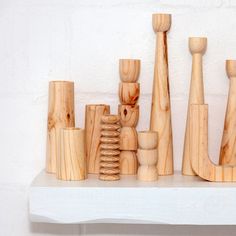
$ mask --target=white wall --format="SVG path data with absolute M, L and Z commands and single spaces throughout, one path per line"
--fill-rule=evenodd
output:
M 148 0 L 86 0 L 0 0 L 0 103 L 1 111 L 0 148 L 1 152 L 0 177 L 0 235 L 17 236 L 40 235 L 76 235 L 80 234 L 93 235 L 115 234 L 124 235 L 212 235 L 235 235 L 235 227 L 148 226 L 96 225 L 79 226 L 75 225 L 62 226 L 58 225 L 34 224 L 29 223 L 27 201 L 29 185 L 33 179 L 44 166 L 45 162 L 45 147 L 48 81 L 60 79 L 67 80 L 74 80 L 76 88 L 76 113 L 77 125 L 84 126 L 84 104 L 103 102 L 111 104 L 113 112 L 116 112 L 118 101 L 117 91 L 119 82 L 118 69 L 118 58 L 140 58 L 142 62 L 142 68 L 140 80 L 142 90 L 140 99 L 141 113 L 139 129 L 147 129 L 149 121 L 150 102 L 153 71 L 155 37 L 151 25 L 151 14 L 157 12 L 169 12 L 173 14 L 173 23 L 168 37 L 169 49 L 170 87 L 172 106 L 174 142 L 175 168 L 180 170 L 188 91 L 191 69 L 191 58 L 188 48 L 188 36 L 208 36 L 208 48 L 204 60 L 204 69 L 206 100 L 210 105 L 210 153 L 217 162 L 220 141 L 221 137 L 228 86 L 228 82 L 225 72 L 225 58 L 236 58 L 236 17 L 236 1 L 230 0 Z

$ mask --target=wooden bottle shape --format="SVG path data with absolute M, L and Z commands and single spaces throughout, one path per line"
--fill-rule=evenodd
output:
M 207 44 L 207 38 L 193 37 L 195 38 L 189 38 L 189 48 L 192 55 L 192 75 L 191 77 L 190 88 L 188 106 L 186 125 L 185 135 L 184 146 L 183 154 L 182 169 L 182 174 L 185 175 L 195 175 L 195 174 L 191 166 L 190 157 L 190 139 L 189 134 L 190 130 L 189 125 L 189 115 L 190 105 L 193 104 L 204 104 L 204 89 L 203 78 L 202 61 L 202 57 L 204 54 L 206 50 Z
M 170 100 L 169 93 L 168 70 L 167 43 L 167 37 L 166 35 L 171 25 L 171 15 L 167 14 L 153 14 L 152 20 L 153 28 L 156 34 L 156 48 L 155 59 L 154 74 L 151 111 L 150 128 L 151 131 L 157 131 L 159 135 L 158 146 L 158 153 L 159 157 L 158 162 L 158 171 L 159 175 L 169 175 L 173 174 L 173 143 L 172 138 L 171 115 Z
M 58 179 L 65 180 L 83 180 L 87 178 L 86 162 L 85 143 L 85 133 L 83 129 L 75 128 L 62 128 L 60 131 L 60 139 L 59 156 L 57 164 L 57 170 L 56 175 Z
M 101 143 L 100 158 L 100 171 L 99 178 L 100 180 L 111 181 L 118 180 L 120 179 L 119 172 L 120 174 L 119 164 L 120 160 L 119 156 L 120 154 L 119 147 L 120 149 L 119 142 L 119 136 L 117 136 L 117 132 L 118 134 L 120 129 L 120 125 L 119 123 L 120 117 L 117 115 L 103 115 L 101 119 L 101 135 L 100 139 Z M 114 135 L 111 134 L 113 133 Z
M 47 136 L 47 144 L 46 167 L 46 171 L 49 173 L 56 173 L 57 161 L 58 157 L 59 143 L 60 129 L 66 127 L 75 127 L 74 108 L 74 83 L 69 81 L 51 81 L 49 84 L 49 92 L 48 113 Z
M 236 60 L 227 60 L 226 63 L 226 70 L 230 81 L 227 106 L 225 118 L 224 129 L 221 146 L 220 159 L 220 164 L 235 165 L 236 165 Z
M 87 165 L 88 173 L 93 174 L 98 174 L 100 165 L 99 166 L 100 154 L 100 144 L 101 128 L 100 130 L 101 117 L 105 114 L 109 114 L 110 112 L 110 107 L 109 105 L 101 104 L 96 104 L 92 105 L 86 105 L 85 126 L 85 141 L 86 147 Z

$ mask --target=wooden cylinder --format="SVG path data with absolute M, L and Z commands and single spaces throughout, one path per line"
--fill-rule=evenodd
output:
M 131 83 L 137 82 L 140 72 L 140 64 L 141 66 L 140 60 L 136 59 L 120 59 L 119 62 L 119 69 L 120 77 L 122 82 Z
M 62 128 L 60 131 L 60 139 L 59 156 L 57 164 L 56 178 L 63 180 L 83 180 L 88 177 L 87 176 L 86 164 L 85 141 L 85 137 L 84 130 L 77 128 Z
M 224 130 L 222 138 L 221 146 L 220 159 L 220 164 L 226 165 L 236 165 L 236 144 L 235 146 L 236 138 L 236 60 L 227 60 L 226 63 L 226 71 L 229 78 L 230 83 L 229 87 L 228 98 L 226 113 L 225 115 Z
M 173 174 L 173 145 L 172 136 L 171 113 L 170 101 L 169 88 L 168 76 L 167 37 L 167 32 L 171 25 L 171 15 L 167 14 L 154 14 L 152 19 L 153 27 L 156 34 L 156 52 L 155 56 L 154 77 L 153 83 L 152 102 L 150 124 L 150 131 L 157 131 L 159 135 L 158 146 L 158 152 L 159 156 L 158 165 L 158 171 L 159 175 L 169 175 Z
M 189 116 L 190 108 L 191 104 L 204 104 L 204 87 L 203 78 L 202 61 L 202 57 L 204 54 L 206 50 L 207 44 L 207 38 L 195 37 L 191 38 L 189 38 L 189 49 L 192 55 L 192 72 L 190 86 L 187 117 L 186 124 L 185 136 L 184 145 L 183 157 L 182 166 L 182 174 L 185 175 L 195 175 L 195 173 L 192 168 L 191 164 L 190 155 L 190 125 Z
M 100 140 L 101 132 L 100 128 L 101 118 L 104 114 L 109 114 L 110 112 L 110 107 L 109 105 L 101 104 L 95 104 L 91 105 L 86 105 L 85 124 L 85 139 L 86 147 L 87 165 L 88 173 L 93 174 L 98 174 L 99 172 L 99 166 L 100 146 Z
M 120 174 L 125 175 L 135 175 L 137 174 L 138 164 L 136 153 L 135 151 L 121 151 L 120 156 Z
M 75 127 L 74 108 L 74 83 L 69 81 L 51 81 L 49 84 L 49 89 L 48 112 L 47 135 L 47 144 L 46 167 L 46 171 L 49 173 L 56 173 L 56 169 L 58 156 L 59 144 L 60 129 L 66 127 Z
M 158 139 L 158 133 L 154 131 L 142 131 L 138 132 L 138 144 L 140 149 L 157 149 Z
M 131 127 L 122 127 L 120 131 L 120 150 L 134 151 L 137 150 L 138 145 L 137 138 L 137 132 L 135 128 Z
M 118 113 L 120 116 L 120 122 L 122 126 L 132 127 L 136 127 L 137 123 L 138 123 L 139 115 L 139 106 L 137 105 L 119 105 L 118 109 Z
M 140 84 L 138 83 L 120 83 L 119 86 L 119 96 L 121 104 L 128 105 L 132 105 L 136 104 L 139 98 L 140 90 Z

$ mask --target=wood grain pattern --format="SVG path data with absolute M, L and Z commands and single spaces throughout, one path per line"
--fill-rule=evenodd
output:
M 56 169 L 58 156 L 59 144 L 60 129 L 64 127 L 75 127 L 74 108 L 74 83 L 69 81 L 51 81 L 49 84 L 49 91 L 48 112 L 47 135 L 47 144 L 46 167 L 46 171 L 49 173 L 56 173 Z
M 136 104 L 139 98 L 140 90 L 140 84 L 138 83 L 119 83 L 119 96 L 121 104 L 128 105 L 132 105 Z
M 99 167 L 100 147 L 100 140 L 101 132 L 100 127 L 101 117 L 105 114 L 106 114 L 110 113 L 110 109 L 109 105 L 101 104 L 95 104 L 91 105 L 86 105 L 85 126 L 85 137 L 86 149 L 87 163 L 88 173 L 93 174 L 98 174 L 99 172 Z
M 86 164 L 85 141 L 85 135 L 84 130 L 77 128 L 62 128 L 60 131 L 60 138 L 59 157 L 57 163 L 57 167 L 56 176 L 58 179 L 65 180 L 83 180 L 88 177 L 87 176 Z
M 188 108 L 186 124 L 185 136 L 184 145 L 183 157 L 182 166 L 182 174 L 185 175 L 195 175 L 195 174 L 192 168 L 190 158 L 190 144 L 189 129 L 190 131 L 189 124 L 189 108 L 191 104 L 204 104 L 204 89 L 203 78 L 202 61 L 202 57 L 204 54 L 206 50 L 207 44 L 207 38 L 193 37 L 195 38 L 189 38 L 189 48 L 192 55 L 192 71 L 190 87 L 189 99 L 188 104 Z
M 135 151 L 121 151 L 120 154 L 120 170 L 122 175 L 135 175 L 137 174 L 138 164 L 136 153 Z
M 132 83 L 137 82 L 140 72 L 140 68 L 141 64 L 140 60 L 136 59 L 120 59 L 119 62 L 119 69 L 120 77 L 122 82 Z
M 120 131 L 120 150 L 134 151 L 137 150 L 138 146 L 137 133 L 136 129 L 132 127 L 122 127 Z
M 226 63 L 226 71 L 230 81 L 227 106 L 225 117 L 224 128 L 221 145 L 220 160 L 219 164 L 236 165 L 236 60 L 227 60 Z
M 169 30 L 171 23 L 171 15 L 167 14 L 153 14 L 153 28 L 156 34 L 156 51 L 155 55 L 154 78 L 153 83 L 152 102 L 150 124 L 150 131 L 157 131 L 159 136 L 158 145 L 158 154 L 159 158 L 158 163 L 158 171 L 159 175 L 169 175 L 173 174 L 173 145 L 172 136 L 171 113 L 170 100 L 169 93 L 168 70 L 167 42 L 166 32 Z
M 139 106 L 137 105 L 119 105 L 118 109 L 118 113 L 120 116 L 120 120 L 121 126 L 134 127 L 136 127 L 137 124 L 139 119 Z
M 236 166 L 224 165 L 226 166 L 216 165 L 210 160 L 208 153 L 208 105 L 190 105 L 190 148 L 191 164 L 194 171 L 197 175 L 204 179 L 209 181 L 220 182 L 229 182 L 236 181 Z
M 158 133 L 154 131 L 139 131 L 138 134 L 138 143 L 139 149 L 157 149 L 158 141 Z

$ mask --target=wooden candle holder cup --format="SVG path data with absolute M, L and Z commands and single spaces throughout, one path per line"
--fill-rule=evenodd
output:
M 205 37 L 190 37 L 189 40 L 189 49 L 192 55 L 193 54 L 199 54 L 204 55 L 207 47 L 207 38 Z
M 171 15 L 169 14 L 153 14 L 152 17 L 152 23 L 153 29 L 155 33 L 160 32 L 165 32 L 169 31 L 171 24 Z
M 154 131 L 142 131 L 138 132 L 138 144 L 140 149 L 156 149 L 158 144 L 158 133 Z
M 119 96 L 121 104 L 128 105 L 132 105 L 136 104 L 139 98 L 140 92 L 140 84 L 138 83 L 123 83 L 123 82 L 119 84 Z
M 138 123 L 139 115 L 139 106 L 137 105 L 119 105 L 118 109 L 118 113 L 120 116 L 120 122 L 122 126 L 132 127 L 136 127 L 137 123 Z

